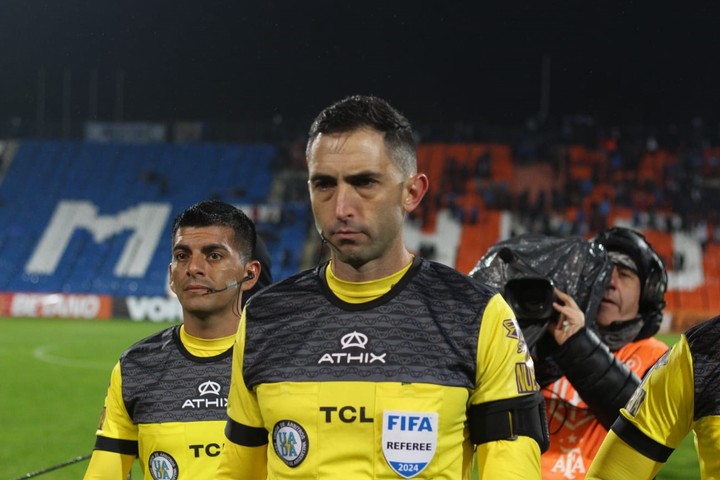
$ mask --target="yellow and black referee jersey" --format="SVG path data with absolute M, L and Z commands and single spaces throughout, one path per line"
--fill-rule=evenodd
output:
M 653 478 L 675 449 L 690 431 L 694 431 L 702 479 L 720 479 L 720 380 L 720 315 L 689 329 L 678 341 L 656 364 L 644 379 L 612 428 L 591 466 L 588 478 L 617 480 Z
M 84 479 L 126 479 L 136 457 L 140 463 L 144 480 L 200 480 L 213 478 L 225 440 L 224 435 L 234 336 L 210 340 L 193 337 L 187 334 L 182 326 L 175 326 L 164 330 L 137 343 L 124 352 L 113 370 L 91 460 Z
M 248 302 L 237 336 L 228 413 L 230 418 L 226 432 L 228 437 L 217 478 L 270 479 L 469 479 L 475 447 L 469 433 L 469 412 L 474 406 L 539 395 L 532 363 L 512 312 L 502 297 L 469 277 L 440 264 L 417 258 L 406 270 L 393 277 L 358 286 L 358 297 L 370 297 L 359 303 L 348 302 L 351 288 L 338 296 L 341 288 L 324 265 L 275 284 Z M 511 440 L 489 441 L 478 448 L 478 466 L 482 478 L 540 478 L 539 446 L 531 437 L 517 436 Z M 386 293 L 365 295 L 387 282 Z M 543 405 L 537 413 L 544 419 Z

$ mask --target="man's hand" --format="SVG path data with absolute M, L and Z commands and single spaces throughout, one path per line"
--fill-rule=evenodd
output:
M 584 327 L 585 323 L 584 313 L 577 305 L 573 298 L 560 290 L 556 289 L 554 291 L 556 296 L 560 302 L 553 302 L 553 308 L 560 314 L 556 322 L 552 322 L 547 326 L 548 330 L 553 336 L 558 345 L 564 344 L 567 339 Z

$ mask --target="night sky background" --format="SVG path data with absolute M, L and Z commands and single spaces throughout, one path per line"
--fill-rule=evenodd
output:
M 97 71 L 97 118 L 111 120 L 116 113 L 115 89 L 118 71 L 124 72 L 123 119 L 132 120 L 269 121 L 274 117 L 309 119 L 329 103 L 353 93 L 375 94 L 389 100 L 414 122 L 452 121 L 521 122 L 540 111 L 543 56 L 550 61 L 548 116 L 553 119 L 576 114 L 591 115 L 608 123 L 689 123 L 694 116 L 715 123 L 720 117 L 720 4 L 716 2 L 581 2 L 391 1 L 354 1 L 128 0 L 2 0 L 0 11 L 0 118 L 18 117 L 31 120 L 36 116 L 39 70 L 45 69 L 46 113 L 48 120 L 62 116 L 63 75 L 71 77 L 71 114 L 74 121 L 88 118 L 91 70 Z

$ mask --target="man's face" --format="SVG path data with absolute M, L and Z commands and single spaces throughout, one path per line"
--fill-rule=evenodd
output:
M 240 286 L 229 288 L 223 292 L 209 293 L 215 290 L 219 290 L 243 278 L 245 273 L 241 256 L 234 245 L 234 233 L 232 228 L 223 226 L 211 226 L 207 227 L 180 227 L 174 236 L 172 261 L 169 268 L 171 289 L 177 296 L 185 311 L 199 318 L 230 312 L 237 309 L 238 290 Z
M 616 264 L 613 268 L 611 276 L 611 280 L 608 285 L 597 315 L 597 323 L 601 326 L 609 326 L 612 322 L 633 320 L 637 317 L 639 310 L 639 304 L 641 288 L 640 280 L 637 274 L 629 268 Z
M 335 259 L 358 269 L 370 262 L 379 261 L 388 256 L 396 254 L 398 245 L 402 246 L 402 229 L 408 202 L 407 180 L 389 156 L 381 133 L 371 129 L 360 129 L 352 132 L 333 134 L 322 134 L 315 138 L 308 155 L 309 189 L 316 226 L 331 248 Z

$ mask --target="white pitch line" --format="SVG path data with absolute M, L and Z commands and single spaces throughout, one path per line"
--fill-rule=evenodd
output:
M 33 357 L 38 360 L 50 364 L 78 368 L 101 370 L 107 370 L 113 367 L 112 365 L 108 366 L 108 364 L 104 362 L 98 362 L 89 360 L 75 359 L 63 357 L 59 355 L 51 353 L 50 350 L 58 347 L 55 345 L 43 345 L 33 349 Z

